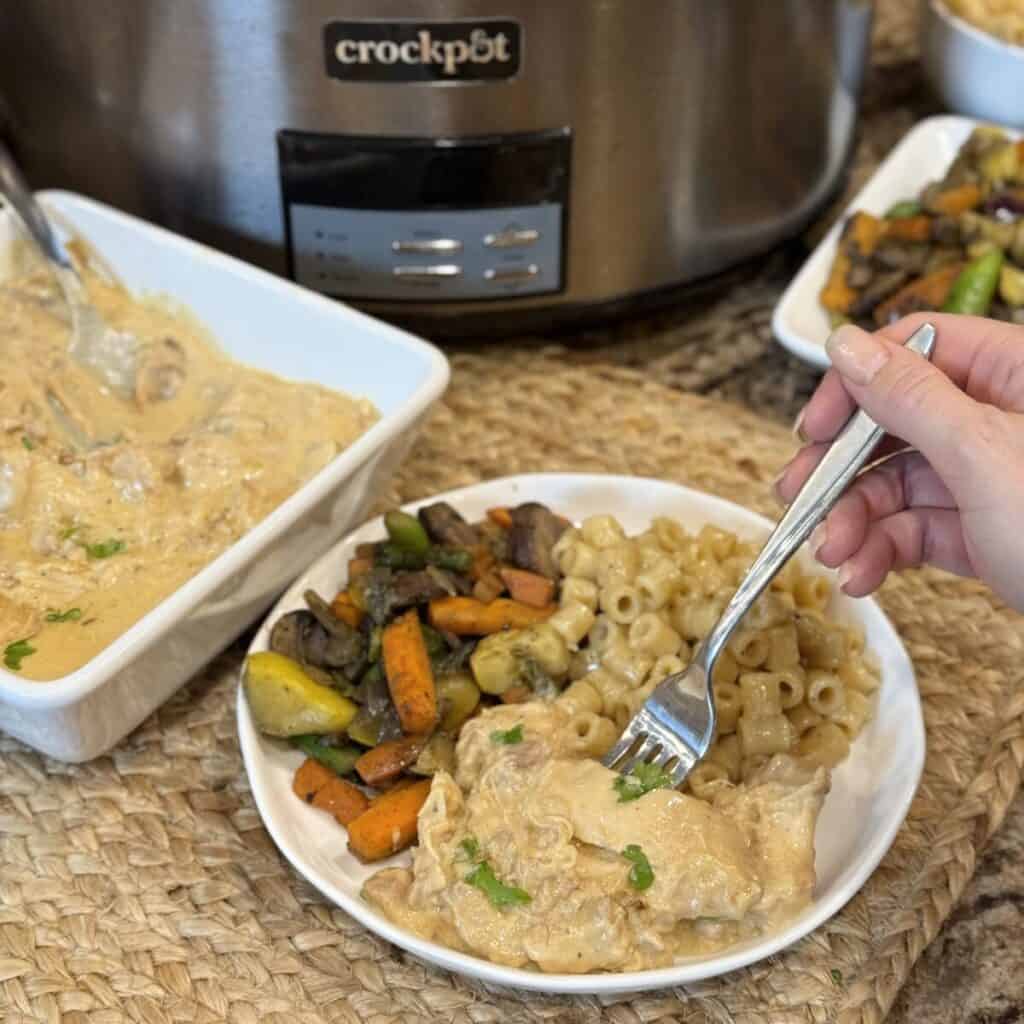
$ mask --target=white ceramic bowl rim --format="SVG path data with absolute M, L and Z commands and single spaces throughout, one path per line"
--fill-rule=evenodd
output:
M 993 48 L 1007 51 L 1014 57 L 1024 60 L 1024 46 L 1005 40 L 978 26 L 968 21 L 948 8 L 942 0 L 928 0 L 933 11 L 940 17 L 947 21 L 957 30 L 972 37 L 979 43 Z

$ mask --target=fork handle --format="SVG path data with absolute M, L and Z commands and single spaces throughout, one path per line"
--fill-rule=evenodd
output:
M 885 431 L 861 409 L 853 415 L 837 436 L 782 517 L 702 646 L 702 660 L 708 672 L 744 615 L 789 559 L 834 506 L 847 487 L 869 458 Z M 928 359 L 934 347 L 936 329 L 930 324 L 925 324 L 908 339 L 904 347 Z

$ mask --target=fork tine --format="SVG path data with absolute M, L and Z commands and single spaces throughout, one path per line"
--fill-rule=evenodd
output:
M 663 745 L 655 735 L 646 735 L 638 749 L 625 763 L 620 770 L 622 774 L 630 774 L 638 764 L 645 762 L 656 762 L 658 756 L 663 749 Z
M 615 744 L 602 759 L 602 763 L 611 768 L 615 768 L 617 762 L 630 752 L 640 739 L 645 738 L 646 734 L 634 728 L 635 720 L 623 733 Z
M 691 755 L 687 757 L 678 756 L 673 765 L 669 768 L 665 769 L 669 775 L 672 781 L 672 788 L 678 788 L 684 782 L 693 766 L 698 759 Z

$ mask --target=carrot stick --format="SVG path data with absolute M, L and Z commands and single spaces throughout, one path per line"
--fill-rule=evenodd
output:
M 836 253 L 826 284 L 820 294 L 820 300 L 825 309 L 838 314 L 844 314 L 849 311 L 857 297 L 857 292 L 847 284 L 846 278 L 851 268 L 851 261 L 849 256 L 839 248 Z
M 982 198 L 982 191 L 976 183 L 966 183 L 938 193 L 931 201 L 929 206 L 934 212 L 950 216 L 956 216 L 977 206 Z
M 535 608 L 544 608 L 552 602 L 554 594 L 554 582 L 546 577 L 536 573 L 512 567 L 503 567 L 498 571 L 510 594 L 512 599 Z
M 484 544 L 474 546 L 472 550 L 473 562 L 469 572 L 470 577 L 474 580 L 480 580 L 494 575 L 496 560 L 490 549 Z
M 947 298 L 962 268 L 962 264 L 957 263 L 942 267 L 927 275 L 913 280 L 898 291 L 874 310 L 873 317 L 876 325 L 883 326 L 889 323 L 894 316 L 899 317 L 921 310 L 933 311 L 940 310 Z
M 296 772 L 293 781 L 293 792 L 301 799 L 308 803 L 313 803 L 317 793 L 329 783 L 337 778 L 336 774 L 320 762 L 312 758 L 307 758 Z
M 855 214 L 848 223 L 843 233 L 842 243 L 844 248 L 850 244 L 864 257 L 871 255 L 887 231 L 887 225 L 885 221 L 862 211 Z
M 382 636 L 382 651 L 384 667 L 391 697 L 404 733 L 416 735 L 429 732 L 435 726 L 438 714 L 434 679 L 417 612 L 412 609 L 385 627 Z
M 434 627 L 458 635 L 486 635 L 510 628 L 522 628 L 546 620 L 555 610 L 554 604 L 543 608 L 535 608 L 513 600 L 499 598 L 488 603 L 467 597 L 443 597 L 429 602 L 429 620 Z
M 887 236 L 901 241 L 920 242 L 926 242 L 930 239 L 931 225 L 931 218 L 924 215 L 900 218 L 894 218 L 886 222 L 887 226 Z
M 331 605 L 332 610 L 336 616 L 354 629 L 358 629 L 364 616 L 364 612 L 356 606 L 350 594 L 346 589 L 337 594 Z
M 346 826 L 368 808 L 369 800 L 361 790 L 351 783 L 343 779 L 336 777 L 327 782 L 315 795 L 312 801 L 313 806 L 332 814 L 341 825 Z
M 506 507 L 495 507 L 487 510 L 487 515 L 490 520 L 504 529 L 511 529 L 512 523 L 511 511 Z
M 431 783 L 428 778 L 410 785 L 390 790 L 372 801 L 366 811 L 350 822 L 348 826 L 348 844 L 351 851 L 362 861 L 371 862 L 383 859 L 411 845 L 416 839 L 418 814 L 429 793 Z
M 386 741 L 363 753 L 355 763 L 355 769 L 364 782 L 371 786 L 379 787 L 394 779 L 415 762 L 424 746 L 424 738 L 417 736 L 407 736 L 399 739 Z

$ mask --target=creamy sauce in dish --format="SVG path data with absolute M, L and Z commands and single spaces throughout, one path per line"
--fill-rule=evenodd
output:
M 29 269 L 0 288 L 0 584 L 0 649 L 5 667 L 28 679 L 51 680 L 81 667 L 141 617 L 243 535 L 365 431 L 379 416 L 370 403 L 309 383 L 287 381 L 236 362 L 220 351 L 204 329 L 184 312 L 152 300 L 138 300 L 104 275 L 88 270 L 85 278 L 90 298 L 120 338 L 115 364 L 102 353 L 71 355 L 66 307 L 49 273 Z
M 464 726 L 458 741 L 455 776 L 439 771 L 419 817 L 419 838 L 411 867 L 380 870 L 364 885 L 363 896 L 395 923 L 433 941 L 504 965 L 567 973 L 641 970 L 669 965 L 687 956 L 704 955 L 780 927 L 810 902 L 814 883 L 814 829 L 829 783 L 825 768 L 807 769 L 786 755 L 776 755 L 741 787 L 723 787 L 710 804 L 672 790 L 655 789 L 633 800 L 621 801 L 614 771 L 572 753 L 570 714 L 556 703 L 533 702 L 489 708 Z M 495 738 L 521 726 L 521 741 L 508 743 Z

